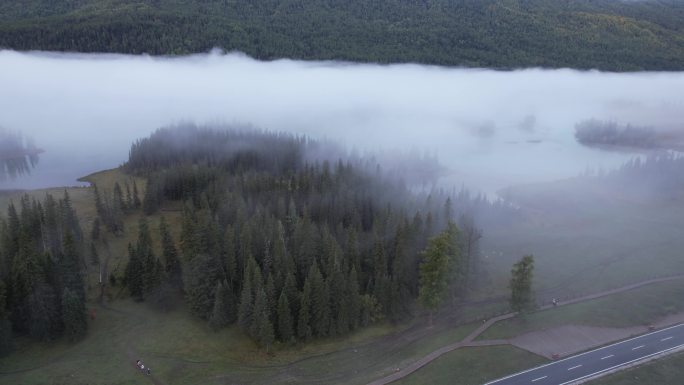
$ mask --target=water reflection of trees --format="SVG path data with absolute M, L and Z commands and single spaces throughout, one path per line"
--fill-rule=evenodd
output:
M 19 176 L 30 173 L 30 171 L 38 162 L 39 158 L 39 154 L 43 152 L 41 149 L 37 148 L 30 138 L 26 138 L 20 133 L 16 132 L 0 127 L 0 180 L 13 179 Z

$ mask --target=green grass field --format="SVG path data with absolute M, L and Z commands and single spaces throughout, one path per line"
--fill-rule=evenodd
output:
M 684 296 L 684 280 L 676 280 L 651 285 L 625 292 L 586 302 L 554 308 L 530 314 L 523 318 L 519 317 L 499 322 L 482 334 L 479 339 L 505 339 L 536 330 L 540 330 L 556 326 L 572 324 L 607 327 L 625 327 L 639 325 L 647 325 L 668 315 L 683 312 L 684 304 L 681 300 Z
M 425 338 L 412 341 L 392 338 L 392 333 L 401 332 L 401 328 L 383 324 L 362 330 L 344 339 L 327 339 L 303 346 L 276 346 L 274 354 L 267 354 L 235 327 L 217 332 L 210 331 L 205 322 L 192 318 L 185 309 L 164 313 L 153 310 L 146 304 L 123 300 L 104 308 L 91 303 L 88 308 L 96 310 L 96 319 L 91 321 L 87 338 L 73 346 L 62 341 L 46 344 L 21 341 L 17 352 L 0 360 L 0 384 L 139 384 L 141 374 L 136 371 L 133 362 L 140 357 L 151 368 L 156 377 L 167 384 L 261 384 L 265 383 L 364 384 L 377 377 L 391 373 L 394 363 L 410 362 L 448 343 L 460 340 L 478 325 L 473 325 L 439 330 Z
M 684 206 L 681 199 L 669 201 L 647 202 L 621 199 L 612 195 L 604 196 L 605 192 L 573 196 L 570 186 L 548 184 L 532 188 L 522 195 L 526 209 L 522 220 L 515 224 L 485 229 L 482 248 L 489 271 L 491 284 L 481 295 L 507 295 L 511 265 L 525 254 L 533 253 L 535 257 L 535 274 L 534 285 L 539 298 L 546 299 L 553 297 L 574 297 L 615 288 L 655 277 L 684 273 L 684 239 L 681 235 L 684 231 Z
M 460 349 L 446 354 L 402 380 L 395 383 L 398 385 L 421 385 L 425 384 L 436 385 L 476 385 L 545 363 L 546 359 L 510 346 L 497 346 L 493 347 L 477 347 Z

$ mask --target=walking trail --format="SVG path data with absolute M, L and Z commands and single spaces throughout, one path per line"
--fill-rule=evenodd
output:
M 505 345 L 511 343 L 511 341 L 505 340 L 491 340 L 473 341 L 491 326 L 500 321 L 512 318 L 518 313 L 509 313 L 491 319 L 486 322 L 468 335 L 463 340 L 443 347 L 430 353 L 424 357 L 386 377 L 373 381 L 367 385 L 383 385 L 391 383 L 408 376 L 433 361 L 445 354 L 454 350 L 465 347 Z M 652 279 L 580 297 L 563 301 L 559 301 L 556 306 L 563 306 L 588 301 L 639 288 L 652 284 L 676 280 L 684 278 L 684 274 Z M 553 308 L 554 304 L 549 304 L 538 307 L 539 311 Z M 578 347 L 569 347 L 562 351 L 567 354 Z M 673 319 L 669 321 L 677 321 Z

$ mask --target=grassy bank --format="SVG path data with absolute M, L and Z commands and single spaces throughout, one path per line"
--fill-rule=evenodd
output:
M 430 364 L 402 380 L 397 382 L 398 385 L 420 385 L 424 384 L 439 385 L 459 385 L 480 384 L 509 374 L 545 363 L 546 359 L 510 346 L 496 346 L 494 347 L 482 347 L 466 348 L 447 353 Z
M 546 310 L 530 314 L 523 318 L 518 317 L 500 322 L 496 324 L 480 336 L 480 339 L 506 339 L 535 330 L 539 330 L 562 325 L 573 324 L 608 327 L 624 327 L 649 324 L 666 316 L 684 311 L 684 303 L 680 300 L 684 295 L 684 280 L 676 280 L 651 285 L 583 303 L 574 304 Z

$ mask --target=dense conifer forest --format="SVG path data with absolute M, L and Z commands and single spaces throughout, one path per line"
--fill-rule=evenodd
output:
M 650 70 L 682 70 L 684 61 L 684 1 L 640 1 L 598 0 L 565 1 L 547 0 L 491 0 L 355 1 L 317 0 L 298 2 L 274 0 L 244 1 L 207 0 L 190 2 L 173 0 L 88 0 L 68 1 L 32 0 L 0 3 L 0 46 L 20 50 L 49 50 L 91 52 L 143 53 L 168 55 L 206 52 L 214 47 L 242 51 L 255 58 L 266 60 L 282 58 L 371 62 L 414 62 L 443 65 L 506 68 L 538 66 L 551 67 L 594 68 L 615 71 Z
M 0 216 L 0 334 L 9 350 L 13 336 L 24 335 L 45 341 L 65 335 L 74 340 L 86 332 L 84 275 L 89 264 L 99 265 L 97 246 L 108 237 L 119 237 L 130 241 L 123 271 L 104 277 L 100 284 L 120 286 L 126 295 L 163 311 L 182 297 L 191 312 L 217 330 L 235 324 L 267 350 L 276 341 L 291 343 L 331 336 L 338 336 L 382 320 L 396 322 L 428 310 L 431 315 L 445 303 L 454 305 L 463 300 L 480 270 L 479 241 L 482 235 L 472 214 L 504 211 L 505 207 L 464 192 L 450 192 L 409 183 L 395 172 L 384 170 L 374 157 L 360 156 L 332 144 L 290 134 L 245 130 L 230 130 L 187 126 L 161 129 L 132 145 L 128 161 L 120 168 L 130 175 L 148 180 L 143 192 L 134 181 L 102 192 L 96 184 L 91 187 L 96 217 L 85 237 L 67 194 L 58 201 L 48 194 L 41 203 L 26 196 Z M 163 217 L 167 211 L 182 212 L 181 227 L 173 231 Z M 127 216 L 140 218 L 136 228 L 123 228 Z M 151 228 L 147 218 L 151 215 L 162 215 L 159 227 Z
M 132 296 L 142 300 L 167 279 L 171 287 L 182 290 L 193 313 L 217 329 L 236 322 L 242 329 L 266 348 L 275 340 L 290 342 L 344 334 L 382 319 L 397 321 L 414 313 L 414 303 L 420 289 L 419 267 L 424 248 L 437 233 L 449 245 L 444 256 L 450 263 L 441 268 L 442 284 L 450 286 L 453 299 L 465 295 L 468 276 L 475 271 L 476 256 L 458 246 L 466 243 L 452 220 L 456 218 L 451 197 L 443 192 L 419 200 L 402 181 L 382 172 L 381 167 L 368 159 L 347 155 L 334 145 L 291 135 L 253 131 L 217 131 L 199 128 L 161 130 L 131 146 L 129 161 L 123 167 L 128 172 L 149 179 L 141 207 L 146 214 L 152 214 L 171 202 L 182 202 L 182 228 L 177 250 L 165 229 L 161 229 L 164 255 L 154 256 L 145 222 L 141 222 L 137 245 L 131 247 L 125 281 Z M 446 292 L 432 294 L 438 303 Z M 327 154 L 324 159 L 311 154 Z
M 0 218 L 0 355 L 13 350 L 13 335 L 27 335 L 37 340 L 48 341 L 64 336 L 71 340 L 79 339 L 87 330 L 85 303 L 86 293 L 84 282 L 83 234 L 67 193 L 59 200 L 48 194 L 43 201 L 31 200 L 26 195 L 17 205 L 9 204 L 6 220 Z

